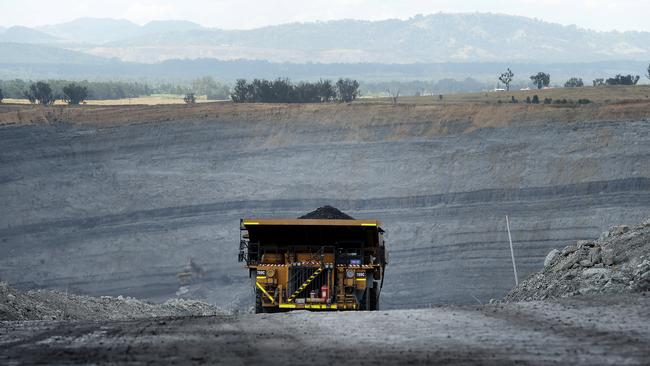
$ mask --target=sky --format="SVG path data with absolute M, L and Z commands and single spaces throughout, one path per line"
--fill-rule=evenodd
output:
M 30 0 L 0 0 L 0 26 L 22 25 L 32 27 L 41 25 L 61 23 L 82 17 L 95 17 L 125 19 L 141 24 L 154 20 L 180 19 L 193 21 L 205 26 L 226 29 L 247 29 L 283 23 L 341 19 L 353 19 L 376 20 L 395 18 L 406 19 L 418 14 L 472 12 L 486 12 L 519 15 L 567 25 L 574 24 L 580 27 L 602 31 L 620 30 L 650 31 L 650 0 L 433 0 L 210 0 L 61 0 L 34 1 Z

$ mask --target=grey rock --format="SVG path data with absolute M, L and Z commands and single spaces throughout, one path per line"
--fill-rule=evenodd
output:
M 551 265 L 551 264 L 556 258 L 560 253 L 560 251 L 556 249 L 552 249 L 547 255 L 544 261 L 544 266 L 547 267 Z
M 595 247 L 590 249 L 589 254 L 589 259 L 592 265 L 594 265 L 600 263 L 602 259 L 601 248 L 599 247 Z
M 602 276 L 607 276 L 611 274 L 611 270 L 607 268 L 587 268 L 582 271 L 583 276 L 587 278 L 592 277 L 597 275 Z
M 610 229 L 611 236 L 612 235 L 617 236 L 617 235 L 621 235 L 628 232 L 629 230 L 629 226 L 627 225 L 618 225 L 620 226 L 615 226 Z
M 609 266 L 613 265 L 615 263 L 614 259 L 615 259 L 613 252 L 610 250 L 606 250 L 601 253 L 601 259 L 603 264 Z
M 598 239 L 598 242 L 603 242 L 612 235 L 611 234 L 609 231 L 604 231 L 606 232 L 602 232 Z
M 589 267 L 593 266 L 593 264 L 590 260 L 586 259 L 584 260 L 582 260 L 578 263 L 583 267 Z
M 589 240 L 578 240 L 576 244 L 577 248 L 592 247 L 596 245 L 593 241 Z

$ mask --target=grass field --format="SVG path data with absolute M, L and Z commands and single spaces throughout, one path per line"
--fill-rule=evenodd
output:
M 130 98 L 111 100 L 90 100 L 86 101 L 85 105 L 152 105 L 175 104 L 184 104 L 184 95 L 162 94 L 153 94 L 153 95 L 134 98 Z M 29 104 L 28 99 L 17 99 L 5 98 L 2 103 L 13 104 Z M 196 99 L 197 103 L 214 102 L 216 101 L 208 101 L 206 96 L 198 96 Z M 57 100 L 54 105 L 65 105 L 66 103 L 61 100 Z
M 650 85 L 638 85 L 634 86 L 615 86 L 593 87 L 571 88 L 559 88 L 536 90 L 520 90 L 489 92 L 454 94 L 444 94 L 441 100 L 438 95 L 432 96 L 410 97 L 400 97 L 397 103 L 422 104 L 476 103 L 497 103 L 500 101 L 504 103 L 510 102 L 513 96 L 520 102 L 525 102 L 527 96 L 532 97 L 537 94 L 541 103 L 546 98 L 550 98 L 554 100 L 561 99 L 571 100 L 575 102 L 580 99 L 588 99 L 592 102 L 600 103 L 617 102 L 624 100 L 639 100 L 650 99 Z M 363 102 L 391 102 L 390 98 L 363 98 Z
M 537 90 L 520 90 L 489 92 L 444 94 L 441 100 L 438 95 L 430 96 L 403 96 L 398 98 L 398 103 L 425 105 L 447 104 L 480 103 L 490 104 L 495 103 L 509 103 L 513 96 L 520 102 L 525 102 L 526 98 L 538 95 L 541 104 L 546 97 L 554 100 L 563 99 L 575 102 L 580 99 L 588 99 L 592 102 L 599 103 L 619 102 L 626 100 L 650 100 L 650 85 L 638 85 L 636 86 L 614 86 L 571 88 L 557 88 Z M 183 95 L 155 94 L 150 96 L 113 100 L 86 100 L 86 105 L 120 106 L 125 105 L 151 105 L 184 104 Z M 362 103 L 391 103 L 391 98 L 382 97 L 365 97 L 357 100 Z M 11 104 L 29 104 L 29 100 L 5 98 L 2 103 Z M 217 102 L 207 100 L 206 96 L 199 96 L 196 103 Z M 54 105 L 64 105 L 64 101 L 58 100 Z

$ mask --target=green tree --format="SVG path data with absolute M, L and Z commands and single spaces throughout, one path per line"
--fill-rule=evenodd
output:
M 356 99 L 359 95 L 359 85 L 358 81 L 349 79 L 339 79 L 336 84 L 337 94 L 339 101 L 346 102 L 346 103 L 351 102 Z
M 510 90 L 510 85 L 513 79 L 514 75 L 514 74 L 509 67 L 507 71 L 501 74 L 498 79 L 503 83 L 505 84 L 507 92 L 508 91 Z
M 319 94 L 322 102 L 329 102 L 335 99 L 336 97 L 336 91 L 330 80 L 322 80 L 321 78 L 317 84 L 319 90 Z
M 237 79 L 234 87 L 231 94 L 231 98 L 233 102 L 237 103 L 241 103 L 252 102 L 252 85 L 247 83 L 246 79 Z
M 539 97 L 536 95 L 534 95 L 531 101 L 532 104 L 539 104 Z
M 193 80 L 192 83 L 192 92 L 198 95 L 205 95 L 208 100 L 227 99 L 230 92 L 228 87 L 221 84 L 209 76 L 206 76 L 201 78 Z
M 43 105 L 50 105 L 54 103 L 55 99 L 51 88 L 49 84 L 44 82 L 40 81 L 34 84 L 31 84 L 28 91 L 24 92 L 24 96 L 33 104 L 37 102 Z
M 595 87 L 602 86 L 606 85 L 605 82 L 604 78 L 598 78 L 593 80 L 593 86 Z
M 572 76 L 564 85 L 565 88 L 584 87 L 584 83 L 582 79 L 581 78 L 573 77 Z
M 606 79 L 606 84 L 609 85 L 636 85 L 639 80 L 640 80 L 640 76 L 638 75 L 634 76 L 630 74 L 626 75 L 617 74 L 615 77 Z
M 74 83 L 71 83 L 64 87 L 63 88 L 63 96 L 64 94 L 63 100 L 70 105 L 77 105 L 85 101 L 88 97 L 88 88 Z
M 550 74 L 542 72 L 540 72 L 535 75 L 530 76 L 531 81 L 535 84 L 538 89 L 542 89 L 544 87 L 548 87 L 550 83 Z

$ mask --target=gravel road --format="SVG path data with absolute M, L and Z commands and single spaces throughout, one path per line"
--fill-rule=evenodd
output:
M 466 306 L 447 306 L 428 309 L 346 313 L 319 313 L 297 312 L 278 314 L 244 315 L 228 315 L 209 317 L 164 318 L 119 322 L 0 322 L 0 364 L 225 364 L 229 365 L 284 364 L 336 365 L 342 363 L 362 365 L 379 364 L 476 364 L 489 365 L 522 364 L 647 365 L 650 358 L 650 295 L 638 294 L 603 297 L 577 297 L 554 301 Z

